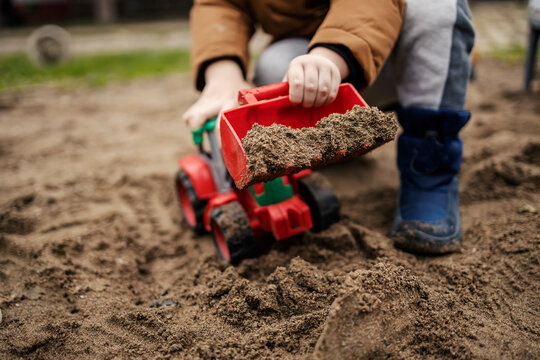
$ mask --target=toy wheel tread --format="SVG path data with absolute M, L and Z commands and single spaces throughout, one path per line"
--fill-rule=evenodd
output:
M 213 209 L 210 214 L 210 218 L 212 229 L 212 233 L 217 250 L 223 259 L 231 263 L 235 264 L 246 258 L 256 256 L 257 248 L 249 219 L 243 208 L 236 200 Z
M 197 234 L 202 234 L 206 232 L 203 219 L 207 201 L 198 198 L 192 182 L 186 173 L 181 169 L 179 169 L 175 178 L 175 186 L 177 197 L 183 217 L 190 228 Z
M 323 175 L 317 173 L 313 173 L 301 179 L 300 178 L 298 183 L 300 195 L 309 207 L 312 216 L 313 224 L 312 231 L 318 232 L 323 230 L 335 223 L 339 221 L 340 215 L 340 207 L 338 199 L 335 195 L 330 183 Z

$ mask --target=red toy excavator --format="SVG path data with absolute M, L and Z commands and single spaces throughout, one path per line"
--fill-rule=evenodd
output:
M 211 232 L 218 252 L 223 259 L 234 264 L 245 258 L 256 256 L 259 249 L 255 240 L 265 233 L 271 233 L 278 241 L 309 230 L 318 231 L 323 230 L 339 220 L 339 203 L 329 183 L 323 176 L 308 169 L 294 174 L 267 174 L 268 181 L 253 184 L 255 177 L 261 180 L 261 174 L 252 174 L 248 172 L 246 155 L 241 140 L 255 123 L 265 126 L 275 123 L 297 128 L 315 126 L 318 120 L 332 113 L 345 113 L 355 105 L 368 106 L 351 84 L 341 84 L 336 100 L 330 104 L 319 107 L 307 108 L 288 102 L 288 83 L 281 83 L 239 91 L 239 107 L 223 112 L 220 127 L 222 149 L 220 149 L 214 130 L 217 118 L 211 119 L 201 128 L 193 132 L 194 143 L 199 147 L 199 153 L 186 156 L 178 161 L 179 168 L 175 181 L 179 203 L 186 222 L 195 233 Z M 206 152 L 203 147 L 203 136 L 205 132 L 208 138 L 210 151 Z M 370 150 L 376 145 L 366 144 L 364 153 Z M 342 156 L 338 151 L 335 160 L 341 160 Z

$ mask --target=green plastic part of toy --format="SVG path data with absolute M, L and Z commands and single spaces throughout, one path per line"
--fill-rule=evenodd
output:
M 197 129 L 192 131 L 193 141 L 196 145 L 200 145 L 203 141 L 203 135 L 205 131 L 212 131 L 215 129 L 217 120 L 217 116 L 209 120 L 201 127 Z
M 250 186 L 249 189 L 251 193 L 257 202 L 261 206 L 265 206 L 279 203 L 290 198 L 294 195 L 294 192 L 291 185 L 285 185 L 281 177 L 274 180 L 264 183 L 264 190 L 265 190 L 263 194 L 257 195 L 254 186 Z

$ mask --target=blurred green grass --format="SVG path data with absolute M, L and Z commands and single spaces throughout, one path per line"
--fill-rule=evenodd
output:
M 507 63 L 515 65 L 524 63 L 526 54 L 526 48 L 522 45 L 514 45 L 514 46 L 503 48 L 494 49 L 489 51 L 488 56 Z M 537 53 L 537 57 L 540 53 L 540 47 Z
M 81 55 L 73 57 L 67 63 L 46 67 L 40 67 L 31 62 L 25 54 L 17 54 L 0 56 L 0 92 L 15 90 L 38 84 L 52 84 L 64 86 L 82 85 L 93 86 L 101 86 L 113 82 L 130 80 L 141 77 L 171 73 L 185 72 L 189 70 L 189 49 L 179 50 L 151 50 L 114 54 L 90 55 Z

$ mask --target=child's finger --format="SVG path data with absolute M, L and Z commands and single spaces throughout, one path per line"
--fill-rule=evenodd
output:
M 319 72 L 318 85 L 318 89 L 316 98 L 314 102 L 314 106 L 320 106 L 326 103 L 330 94 L 331 88 L 331 78 L 332 74 L 330 69 L 325 69 Z
M 287 73 L 287 80 L 289 83 L 289 98 L 290 102 L 297 104 L 302 103 L 303 97 L 303 90 L 304 78 L 303 65 L 293 62 L 291 64 Z
M 306 107 L 313 107 L 317 94 L 317 89 L 319 81 L 318 76 L 319 78 L 318 68 L 314 64 L 308 63 L 304 65 L 304 88 L 302 104 Z
M 337 94 L 339 90 L 339 86 L 341 82 L 341 77 L 339 73 L 339 71 L 332 71 L 331 80 L 331 84 L 329 94 L 327 98 L 327 100 L 325 104 L 328 104 L 334 101 L 337 96 Z
M 190 108 L 183 114 L 182 118 L 184 122 L 187 126 L 190 126 L 190 124 L 192 117 L 192 108 Z
M 197 113 L 199 114 L 195 114 L 188 119 L 188 125 L 192 131 L 193 130 L 200 128 L 204 124 L 206 120 L 206 116 L 203 115 L 205 114 Z
M 200 106 L 196 104 L 184 114 L 184 120 L 190 129 L 194 130 L 199 128 L 209 119 L 216 115 L 217 111 L 210 106 L 204 107 L 206 106 Z

